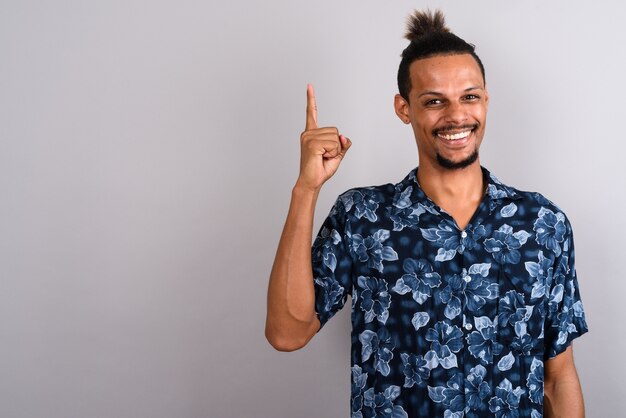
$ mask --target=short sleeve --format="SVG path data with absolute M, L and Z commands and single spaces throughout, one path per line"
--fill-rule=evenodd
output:
M 347 241 L 349 229 L 346 210 L 341 199 L 337 199 L 314 241 L 312 248 L 312 263 L 315 292 L 315 309 L 321 324 L 320 328 L 338 311 L 344 306 L 348 295 L 351 291 L 351 271 L 352 263 Z
M 544 331 L 546 347 L 546 358 L 552 358 L 566 350 L 571 341 L 587 332 L 588 330 L 576 275 L 574 245 L 572 230 L 569 222 L 566 217 L 565 222 L 566 231 L 562 244 L 558 246 L 560 253 L 556 258 L 552 283 L 548 297 L 548 309 Z

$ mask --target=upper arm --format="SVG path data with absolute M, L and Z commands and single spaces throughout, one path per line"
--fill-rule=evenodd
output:
M 554 261 L 553 272 L 550 288 L 546 289 L 547 299 L 547 312 L 545 326 L 545 338 L 547 357 L 552 358 L 558 357 L 571 347 L 571 342 L 588 331 L 585 315 L 580 295 L 575 265 L 575 256 L 573 234 L 569 221 L 565 217 L 563 221 L 565 230 L 562 243 L 556 247 L 556 257 Z M 570 353 L 564 358 L 572 357 L 570 348 Z
M 577 377 L 574 361 L 572 344 L 571 341 L 569 345 L 564 351 L 552 358 L 545 361 L 545 368 L 544 377 L 545 385 L 547 386 L 554 383 L 559 380 L 571 377 Z
M 544 389 L 544 417 L 573 417 L 584 418 L 584 405 L 581 385 L 576 372 L 574 364 L 572 347 L 571 342 L 564 351 L 545 362 Z
M 343 307 L 352 288 L 352 276 L 351 271 L 352 265 L 351 258 L 347 242 L 347 232 L 348 227 L 346 221 L 347 213 L 340 196 L 337 200 L 330 213 L 324 222 L 313 243 L 311 259 L 315 293 L 315 309 L 319 323 L 317 327 L 316 332 L 338 311 Z

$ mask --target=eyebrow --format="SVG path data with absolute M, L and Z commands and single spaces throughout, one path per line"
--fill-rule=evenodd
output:
M 433 91 L 426 91 L 416 96 L 419 98 L 426 95 L 443 96 L 443 94 L 439 92 Z M 464 92 L 466 92 L 474 90 L 484 90 L 483 87 L 477 86 L 473 86 L 465 89 Z

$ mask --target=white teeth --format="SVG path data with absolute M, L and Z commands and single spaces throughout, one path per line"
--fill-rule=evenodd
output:
M 467 131 L 466 131 L 455 134 L 447 135 L 439 133 L 438 136 L 449 141 L 451 141 L 461 139 L 467 137 L 471 132 L 471 130 Z

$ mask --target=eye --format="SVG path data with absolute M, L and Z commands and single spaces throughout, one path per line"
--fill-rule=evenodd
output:
M 464 98 L 467 101 L 474 101 L 479 99 L 480 97 L 476 95 L 472 94 L 467 94 L 469 95 L 465 95 Z
M 439 99 L 432 99 L 425 102 L 426 107 L 427 106 L 435 106 L 440 104 L 443 102 Z

